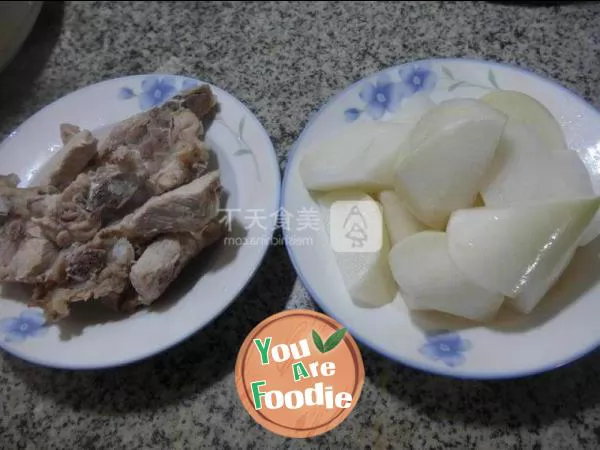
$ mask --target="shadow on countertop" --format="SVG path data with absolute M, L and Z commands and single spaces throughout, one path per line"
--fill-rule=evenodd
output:
M 536 430 L 560 420 L 572 420 L 580 424 L 580 414 L 600 404 L 600 385 L 597 380 L 600 369 L 600 353 L 597 351 L 578 361 L 546 373 L 519 379 L 482 381 L 456 379 L 428 374 L 390 361 L 361 345 L 367 376 L 371 382 L 406 404 L 406 408 L 415 409 L 432 421 L 449 423 L 455 426 L 492 427 L 504 431 L 511 429 L 530 428 Z M 600 437 L 600 426 L 597 433 Z
M 16 55 L 0 73 L 0 116 L 6 111 L 13 111 L 19 109 L 20 102 L 27 98 L 29 91 L 39 75 L 45 67 L 53 49 L 58 41 L 61 31 L 64 14 L 64 1 L 47 1 L 43 3 L 38 17 L 29 35 Z
M 118 368 L 94 371 L 69 371 L 52 369 L 35 366 L 7 354 L 5 362 L 16 375 L 31 389 L 41 396 L 50 398 L 58 404 L 67 405 L 75 411 L 87 411 L 107 415 L 132 412 L 155 411 L 163 407 L 181 402 L 194 401 L 203 391 L 234 371 L 238 351 L 247 335 L 262 320 L 284 309 L 297 276 L 286 257 L 287 253 L 284 246 L 270 246 L 262 266 L 242 293 L 225 311 L 203 330 L 169 350 L 143 361 Z M 233 399 L 235 387 L 231 385 L 226 387 L 226 398 Z

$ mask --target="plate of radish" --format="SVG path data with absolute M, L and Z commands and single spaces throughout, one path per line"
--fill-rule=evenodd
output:
M 391 67 L 358 81 L 330 100 L 314 115 L 291 150 L 283 183 L 282 208 L 290 217 L 315 216 L 312 226 L 298 220 L 284 229 L 288 251 L 301 281 L 322 310 L 344 324 L 359 341 L 391 359 L 424 371 L 452 377 L 481 379 L 514 378 L 551 370 L 578 359 L 600 345 L 600 330 L 596 318 L 600 313 L 600 231 L 600 113 L 580 97 L 555 82 L 515 66 L 465 59 L 434 59 Z

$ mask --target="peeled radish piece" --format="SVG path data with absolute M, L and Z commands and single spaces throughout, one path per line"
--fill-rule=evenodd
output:
M 382 245 L 378 251 L 370 252 L 334 252 L 339 269 L 350 296 L 357 305 L 364 307 L 378 307 L 392 302 L 397 293 L 397 288 L 390 270 L 387 257 L 390 249 L 389 238 L 382 219 L 381 221 Z M 322 217 L 327 231 L 329 234 L 330 210 L 333 204 L 338 201 L 366 202 L 376 205 L 381 213 L 381 206 L 370 196 L 361 191 L 353 190 L 346 190 L 342 191 L 336 191 L 321 195 L 317 199 Z
M 487 206 L 507 205 L 531 201 L 557 199 L 564 199 L 594 195 L 592 184 L 586 168 L 576 152 L 572 151 L 554 151 L 545 147 L 539 138 L 527 128 L 523 126 L 507 124 L 496 153 L 496 157 L 481 192 L 483 198 Z
M 529 128 L 509 121 L 506 126 L 497 149 L 495 158 L 481 193 L 486 205 L 494 207 L 537 201 L 562 200 L 585 197 L 595 196 L 591 179 L 585 166 L 576 152 L 569 150 L 552 150 L 544 146 L 543 140 Z M 590 224 L 580 240 L 580 245 L 586 245 L 600 233 L 600 216 Z
M 315 191 L 326 191 L 349 188 L 370 191 L 375 191 L 391 187 L 393 178 L 393 169 L 407 147 L 402 146 L 403 142 L 407 139 L 412 125 L 408 124 L 377 122 L 367 122 L 355 124 L 331 135 L 327 138 L 312 145 L 300 163 L 300 174 L 307 189 Z
M 500 90 L 493 91 L 481 97 L 481 100 L 505 114 L 508 118 L 508 124 L 523 125 L 537 135 L 541 141 L 543 148 L 557 150 L 568 150 L 563 131 L 561 125 L 547 108 L 537 100 L 530 96 L 521 92 Z
M 394 278 L 398 284 L 402 297 L 409 308 L 413 310 L 434 310 L 477 321 L 487 321 L 495 315 L 504 300 L 504 296 L 499 293 L 490 292 L 474 283 L 462 273 L 449 256 L 447 237 L 446 233 L 437 231 L 424 231 L 406 238 L 392 248 L 389 257 L 389 261 Z
M 391 245 L 393 246 L 405 238 L 426 229 L 424 225 L 416 219 L 416 217 L 412 214 L 404 201 L 399 197 L 395 191 L 391 190 L 386 190 L 379 193 L 379 200 L 382 206 L 385 223 L 390 237 Z
M 402 101 L 399 111 L 390 118 L 390 122 L 416 124 L 422 117 L 422 116 L 436 105 L 431 99 L 428 94 L 424 92 L 420 92 L 407 98 Z
M 564 271 L 571 262 L 574 256 L 577 245 L 570 248 L 559 260 L 552 271 L 548 276 L 546 282 L 538 284 L 537 288 L 533 286 L 529 289 L 525 290 L 515 297 L 509 299 L 509 304 L 518 311 L 526 314 L 531 312 L 548 291 L 558 280 Z
M 549 202 L 522 204 L 501 208 L 483 208 L 460 210 L 453 213 L 449 221 L 447 231 L 450 256 L 457 266 L 475 283 L 490 291 L 499 292 L 509 297 L 527 299 L 517 304 L 525 314 L 531 311 L 552 286 L 566 265 L 565 260 L 571 254 L 581 235 L 594 216 L 600 204 L 600 197 Z
M 411 132 L 410 141 L 413 151 L 399 162 L 395 173 L 394 186 L 399 195 L 404 198 L 413 214 L 422 222 L 432 228 L 440 230 L 444 228 L 451 213 L 457 209 L 470 207 L 474 202 L 493 160 L 496 148 L 506 121 L 505 116 L 482 102 L 469 99 L 453 99 L 441 103 L 424 115 Z

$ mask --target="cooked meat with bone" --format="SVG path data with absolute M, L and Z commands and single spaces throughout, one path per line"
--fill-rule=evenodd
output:
M 11 218 L 25 218 L 42 214 L 46 211 L 43 204 L 51 193 L 55 192 L 54 187 L 37 187 L 27 188 L 5 187 L 0 187 L 0 226 Z
M 103 210 L 114 211 L 118 211 L 133 197 L 143 184 L 145 180 L 142 174 L 135 172 L 123 172 L 118 166 L 112 165 L 108 165 L 99 168 L 90 175 L 90 184 L 86 202 L 86 209 L 91 212 L 102 212 Z
M 63 193 L 49 197 L 46 201 L 46 211 L 44 216 L 32 219 L 42 230 L 45 236 L 62 248 L 68 247 L 74 242 L 84 243 L 92 239 L 101 228 L 101 220 L 100 211 L 91 211 L 86 210 L 90 181 L 90 177 L 86 174 L 80 174 L 76 179 Z
M 49 320 L 59 320 L 68 316 L 71 303 L 94 300 L 117 310 L 128 311 L 155 302 L 178 276 L 189 261 L 223 235 L 224 227 L 217 219 L 222 189 L 218 170 L 206 174 L 210 151 L 203 140 L 203 122 L 216 107 L 216 98 L 207 85 L 177 95 L 163 104 L 117 124 L 101 143 L 88 131 L 66 122 L 59 127 L 64 147 L 46 184 L 38 187 L 18 188 L 20 180 L 16 174 L 0 175 L 0 282 L 18 282 L 35 286 L 32 304 L 43 307 Z
M 181 141 L 178 146 L 177 150 L 168 157 L 163 163 L 159 171 L 150 178 L 150 183 L 156 195 L 162 194 L 185 184 L 198 177 L 206 170 L 208 158 L 208 151 L 204 144 L 196 145 L 190 144 L 189 142 Z
M 133 265 L 130 275 L 130 282 L 138 294 L 135 303 L 149 305 L 163 294 L 172 281 L 176 279 L 190 260 L 200 253 L 204 248 L 209 246 L 222 236 L 225 230 L 223 223 L 217 220 L 213 220 L 199 232 L 193 233 L 182 233 L 167 235 L 158 239 L 149 245 L 137 262 Z M 130 302 L 129 307 L 133 306 Z
M 68 123 L 64 123 L 60 125 L 60 134 L 63 145 L 66 145 L 71 139 L 74 136 L 82 130 L 76 125 Z
M 25 231 L 26 221 L 19 219 L 12 219 L 0 227 L 0 270 L 5 270 L 5 268 L 9 266 L 25 236 Z
M 45 281 L 46 271 L 50 269 L 58 253 L 56 246 L 48 240 L 43 238 L 26 237 L 22 242 L 10 263 L 6 266 L 0 268 L 0 281 L 18 282 L 22 283 L 33 284 Z
M 208 86 L 201 86 L 175 96 L 162 105 L 132 117 L 116 125 L 111 131 L 108 137 L 100 144 L 99 156 L 102 161 L 106 159 L 121 146 L 134 147 L 139 150 L 151 174 L 159 170 L 162 160 L 170 147 L 178 140 L 180 134 L 182 139 L 191 138 L 197 139 L 202 132 L 202 125 L 200 121 L 216 106 L 216 99 Z M 187 133 L 179 133 L 177 131 L 191 128 Z M 178 116 L 184 114 L 183 119 L 178 119 Z M 180 123 L 174 130 L 175 124 Z M 187 121 L 192 121 L 191 126 Z M 189 111 L 193 114 L 185 114 Z
M 69 313 L 69 303 L 94 300 L 109 301 L 120 298 L 129 286 L 129 272 L 134 260 L 134 250 L 130 242 L 125 239 L 105 241 L 98 245 L 105 253 L 102 258 L 104 262 L 99 268 L 95 267 L 87 277 L 82 275 L 84 270 L 90 267 L 91 261 L 86 257 L 76 260 L 69 261 L 67 270 L 71 267 L 71 274 L 78 273 L 78 279 L 71 278 L 71 282 L 53 287 L 42 285 L 37 287 L 33 300 L 34 304 L 43 308 L 49 320 L 56 320 L 66 317 Z M 77 268 L 78 263 L 83 266 Z M 79 256 L 84 256 L 83 251 Z
M 132 239 L 150 239 L 160 234 L 190 232 L 203 228 L 207 223 L 218 215 L 220 204 L 221 185 L 218 171 L 213 171 L 183 186 L 159 196 L 153 197 L 137 210 L 124 218 L 118 223 L 104 229 L 99 233 L 103 236 L 122 236 Z
M 97 140 L 88 130 L 83 130 L 78 132 L 73 136 L 63 133 L 63 139 L 68 138 L 63 149 L 59 153 L 55 168 L 49 176 L 48 184 L 56 187 L 61 190 L 69 185 L 97 154 Z
M 6 175 L 0 175 L 0 187 L 16 188 L 20 182 L 20 179 L 16 174 L 13 173 Z

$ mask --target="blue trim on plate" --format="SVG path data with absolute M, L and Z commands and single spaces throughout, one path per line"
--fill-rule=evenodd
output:
M 289 170 L 302 140 L 315 121 L 339 99 L 350 91 L 355 89 L 367 78 L 379 75 L 390 70 L 400 69 L 414 64 L 454 62 L 460 63 L 465 62 L 490 66 L 495 66 L 514 70 L 551 84 L 559 90 L 582 103 L 585 107 L 596 113 L 600 121 L 600 112 L 580 96 L 553 80 L 545 78 L 535 73 L 515 65 L 475 59 L 459 58 L 437 58 L 433 59 L 418 60 L 386 68 L 371 74 L 356 82 L 334 96 L 318 110 L 312 116 L 305 126 L 302 132 L 290 150 L 283 179 L 280 208 L 285 208 L 285 196 L 289 178 Z M 600 340 L 584 350 L 564 360 L 548 365 L 541 366 L 533 369 L 513 372 L 462 372 L 458 370 L 446 370 L 442 367 L 435 367 L 423 364 L 415 360 L 392 356 L 375 343 L 370 341 L 352 328 L 348 326 L 348 331 L 359 341 L 376 352 L 391 360 L 424 372 L 460 379 L 484 380 L 521 378 L 560 368 L 579 359 L 600 347 Z M 289 256 L 295 269 L 305 288 L 321 309 L 328 315 L 345 326 L 347 326 L 337 315 L 327 308 L 307 281 L 301 270 L 291 247 L 286 245 Z M 289 230 L 282 230 L 287 242 Z
M 246 287 L 261 266 L 267 252 L 271 246 L 266 244 L 263 248 L 256 266 L 248 272 L 247 276 L 241 287 L 221 309 L 210 319 L 180 339 L 174 341 L 128 360 L 122 362 L 99 365 L 80 365 L 56 364 L 33 357 L 24 353 L 17 348 L 9 346 L 0 340 L 0 348 L 10 354 L 31 363 L 50 368 L 73 370 L 96 370 L 126 366 L 157 355 L 177 346 L 208 326 L 221 316 L 223 312 L 237 300 L 240 294 Z M 277 191 L 273 208 L 273 212 L 278 211 L 281 203 L 281 172 L 279 163 L 272 140 L 254 113 L 239 99 L 221 88 L 205 81 L 183 76 L 175 76 L 184 80 L 197 81 L 202 84 L 207 84 L 228 94 L 247 114 L 256 124 L 263 134 L 270 146 L 276 170 Z M 99 82 L 72 92 L 68 96 L 78 94 L 90 87 L 138 78 L 145 78 L 148 74 L 136 75 L 116 78 Z M 270 239 L 274 236 L 277 224 L 277 217 L 275 216 L 267 231 Z M 29 118 L 28 122 L 53 104 L 62 100 L 65 96 L 48 105 Z M 19 125 L 0 145 L 0 151 L 4 145 L 20 128 Z M 166 74 L 151 74 L 160 77 Z

